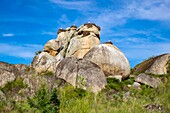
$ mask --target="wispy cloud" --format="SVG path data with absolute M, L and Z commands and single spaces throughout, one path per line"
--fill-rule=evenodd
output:
M 112 39 L 113 43 L 119 43 L 130 44 L 128 45 L 132 44 L 136 44 L 143 43 L 149 40 L 145 38 L 129 37 L 124 37 L 126 38 L 116 38 Z
M 127 10 L 129 14 L 133 17 L 140 19 L 154 20 L 165 21 L 170 21 L 170 2 L 168 2 L 168 0 L 145 0 L 141 2 L 134 1 L 130 4 L 129 4 L 127 8 L 129 10 Z
M 122 3 L 122 8 L 115 10 L 109 9 L 105 9 L 99 8 L 101 9 L 95 12 L 99 12 L 95 14 L 97 15 L 87 18 L 88 22 L 89 20 L 101 26 L 102 30 L 105 30 L 103 34 L 106 34 L 112 32 L 111 28 L 113 28 L 117 26 L 121 26 L 127 23 L 129 19 L 149 20 L 155 21 L 168 22 L 170 23 L 170 2 L 167 0 L 144 0 L 142 1 L 135 0 L 131 1 L 125 1 L 123 5 Z M 106 31 L 108 32 L 105 32 Z
M 59 0 L 50 0 L 51 2 L 56 4 L 60 6 L 61 7 L 68 9 L 77 10 L 81 10 L 82 11 L 86 9 L 86 10 L 90 10 L 91 8 L 91 10 L 94 8 L 89 7 L 92 5 L 92 1 L 86 0 L 77 1 L 73 1 Z
M 15 35 L 16 34 L 10 33 L 3 33 L 2 36 L 5 37 L 11 37 Z
M 33 55 L 34 57 L 36 51 L 44 49 L 43 48 L 43 46 L 41 45 L 30 44 L 20 45 L 12 45 L 4 43 L 0 43 L 0 46 L 4 48 L 2 49 L 0 49 L 0 54 L 8 55 L 10 56 L 22 58 L 33 58 Z
M 47 35 L 53 35 L 53 36 L 57 34 L 58 33 L 49 31 L 47 32 L 45 31 L 40 34 Z
M 140 59 L 138 60 L 146 59 L 152 56 L 154 56 L 166 53 L 170 53 L 170 44 L 168 43 L 163 43 L 159 42 L 155 43 L 153 42 L 146 42 L 144 43 L 127 45 L 125 44 L 119 44 L 118 46 L 122 49 L 126 56 L 130 59 Z

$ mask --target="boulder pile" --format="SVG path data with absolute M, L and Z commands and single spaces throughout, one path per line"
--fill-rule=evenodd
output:
M 130 67 L 129 62 L 123 53 L 117 47 L 112 44 L 112 42 L 107 42 L 104 44 L 100 44 L 100 27 L 96 25 L 93 23 L 87 23 L 77 28 L 77 26 L 73 25 L 69 28 L 65 29 L 59 29 L 57 33 L 58 33 L 58 37 L 55 39 L 50 40 L 45 44 L 44 49 L 41 53 L 35 56 L 33 60 L 31 65 L 38 73 L 50 71 L 54 73 L 56 77 L 61 78 L 65 80 L 71 84 L 76 87 L 80 87 L 77 82 L 77 78 L 82 77 L 83 77 L 84 80 L 86 85 L 81 87 L 84 89 L 89 89 L 90 86 L 93 92 L 97 93 L 106 85 L 106 81 L 105 77 L 111 76 L 116 78 L 123 79 L 127 78 L 130 74 Z

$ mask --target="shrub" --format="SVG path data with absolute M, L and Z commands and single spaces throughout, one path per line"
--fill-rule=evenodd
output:
M 36 94 L 33 98 L 29 98 L 28 96 L 28 103 L 30 106 L 30 108 L 35 108 L 37 113 L 38 111 L 42 113 L 58 113 L 59 111 L 59 109 L 60 101 L 58 100 L 57 91 L 56 89 L 52 90 L 50 93 L 46 90 L 48 89 L 42 88 L 36 93 Z
M 18 93 L 19 90 L 23 88 L 26 88 L 27 86 L 27 85 L 23 83 L 23 79 L 19 78 L 17 78 L 17 79 L 11 82 L 9 82 L 4 86 L 6 87 L 0 88 L 7 96 L 12 95 L 15 93 Z
M 111 78 L 107 78 L 107 82 L 106 89 L 114 89 L 120 91 L 122 91 L 124 88 L 125 87 L 129 84 L 133 84 L 134 80 L 134 78 L 130 78 L 122 81 L 117 80 L 119 79 Z

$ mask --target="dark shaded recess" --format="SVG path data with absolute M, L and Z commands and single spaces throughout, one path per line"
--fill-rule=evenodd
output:
M 90 35 L 90 32 L 88 31 L 83 31 L 82 35 L 83 33 L 83 37 Z
M 58 34 L 62 32 L 66 32 L 67 31 L 63 29 L 59 29 L 57 33 Z
M 99 34 L 95 34 L 99 40 L 100 40 L 100 35 Z
M 90 31 L 82 31 L 77 33 L 79 34 L 77 35 L 84 35 L 81 37 L 84 37 L 90 35 Z
M 77 35 L 84 35 L 81 37 L 84 37 L 90 35 L 90 31 L 82 31 L 77 33 L 79 34 Z M 95 34 L 98 39 L 100 40 L 100 36 L 97 34 Z
M 44 52 L 50 53 L 49 50 L 44 50 Z
M 73 28 L 77 29 L 77 26 L 75 25 L 73 25 L 69 28 Z
M 146 70 L 150 68 L 157 59 L 167 54 L 163 54 L 158 56 L 157 56 L 149 59 L 145 61 L 144 61 L 141 63 L 135 66 L 133 70 L 133 74 L 137 74 L 145 72 Z
M 95 24 L 93 23 L 87 23 L 83 25 L 86 26 L 89 28 L 91 28 L 93 26 L 97 27 L 100 32 L 101 28 Z
M 57 84 L 57 88 L 61 88 L 64 87 L 72 85 L 71 84 L 65 80 L 61 78 L 59 78 L 55 76 L 55 84 Z
M 110 41 L 103 43 L 105 44 L 109 44 L 113 45 L 114 44 Z

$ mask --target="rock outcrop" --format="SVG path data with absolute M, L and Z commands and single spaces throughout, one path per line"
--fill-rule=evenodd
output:
M 35 69 L 37 73 L 45 72 L 47 71 L 51 71 L 55 73 L 56 67 L 59 62 L 64 58 L 59 54 L 56 56 L 55 57 L 46 52 L 41 52 L 41 53 L 35 56 L 32 62 L 31 67 Z
M 55 39 L 50 40 L 44 45 L 44 49 L 43 52 L 38 55 L 35 56 L 33 61 L 32 63 L 32 67 L 36 69 L 37 72 L 45 71 L 49 70 L 55 72 L 56 65 L 57 65 L 62 58 L 68 57 L 83 58 L 84 55 L 94 46 L 100 44 L 100 37 L 99 39 L 100 33 L 100 27 L 92 23 L 88 23 L 81 26 L 77 29 L 77 26 L 74 25 L 69 28 L 65 29 L 62 29 L 62 28 L 58 30 L 58 36 L 55 41 Z
M 0 62 L 0 86 L 1 88 L 5 86 L 8 82 L 11 82 L 15 80 L 18 74 L 18 70 L 14 65 L 3 62 Z
M 71 27 L 65 30 L 63 29 L 59 29 L 58 32 L 58 38 L 57 36 L 56 41 L 58 41 L 62 43 L 62 51 L 61 49 L 60 53 L 64 58 L 66 56 L 66 52 L 70 43 L 71 38 L 73 37 L 76 31 L 77 27 L 78 26 L 71 26 Z
M 135 81 L 149 86 L 155 88 L 156 88 L 162 84 L 161 80 L 158 78 L 150 76 L 152 75 L 148 75 L 146 74 L 143 73 L 139 74 L 139 75 L 135 77 Z
M 170 73 L 169 70 L 170 72 L 170 54 L 164 54 L 157 56 L 149 59 L 141 63 L 134 67 L 133 72 L 134 74 L 143 73 L 157 74 L 158 75 Z
M 105 76 L 103 72 L 100 68 L 100 67 L 93 63 L 89 61 L 83 59 L 79 59 L 71 57 L 68 57 L 64 59 L 58 64 L 56 71 L 56 77 L 59 78 L 66 80 L 67 82 L 71 84 L 75 87 L 80 88 L 97 93 L 102 89 L 105 88 L 106 82 Z
M 53 56 L 56 56 L 62 48 L 62 43 L 59 41 L 57 41 L 53 39 L 51 40 L 50 40 L 45 44 L 44 48 L 44 52 L 46 52 Z
M 67 57 L 83 58 L 83 57 L 90 49 L 96 45 L 99 45 L 100 43 L 100 37 L 99 39 L 100 31 L 99 33 L 100 29 L 100 28 L 94 24 L 90 23 L 86 23 L 88 24 L 85 24 L 81 26 L 80 27 L 74 35 L 70 41 L 67 51 L 66 56 Z
M 107 76 L 115 76 L 119 75 L 123 77 L 121 78 L 125 78 L 129 76 L 130 72 L 130 67 L 129 63 L 127 59 L 121 51 L 115 46 L 109 43 L 105 44 L 102 44 L 94 47 L 88 52 L 87 53 L 84 57 L 84 59 L 91 61 L 95 63 L 100 66 L 103 71 L 104 71 L 106 77 Z

